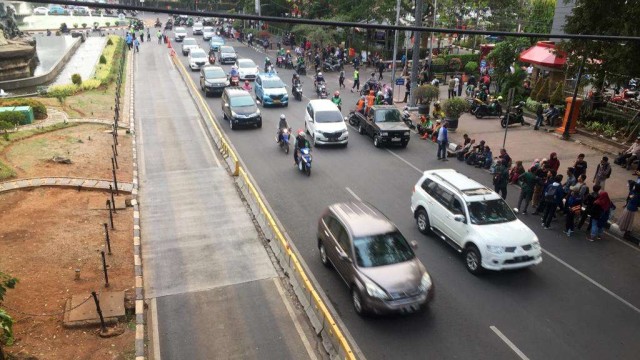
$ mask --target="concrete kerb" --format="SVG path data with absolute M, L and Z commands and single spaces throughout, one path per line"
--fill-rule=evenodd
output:
M 294 289 L 299 289 L 295 293 L 301 303 L 310 304 L 304 307 L 305 312 L 313 325 L 317 335 L 322 336 L 323 345 L 332 358 L 364 358 L 351 335 L 347 332 L 346 327 L 338 317 L 337 313 L 324 293 L 290 238 L 277 218 L 271 216 L 274 222 L 285 239 L 287 248 L 277 239 L 260 207 L 244 177 L 253 184 L 267 211 L 271 214 L 275 213 L 266 201 L 255 180 L 245 169 L 242 159 L 237 159 L 240 170 L 239 176 L 234 176 L 235 183 L 245 198 L 253 215 L 264 234 L 271 235 L 268 242 L 280 265 L 287 274 L 290 283 Z M 189 84 L 191 80 L 181 64 L 175 64 L 178 72 L 189 89 L 189 93 L 195 104 L 209 137 L 216 145 L 225 158 L 225 164 L 230 174 L 234 175 L 236 164 L 225 148 L 226 145 L 232 153 L 238 154 L 232 144 L 226 139 L 220 139 L 225 135 L 214 127 L 218 124 L 212 124 L 205 120 L 208 116 L 208 109 L 203 109 L 200 101 L 192 92 L 192 88 Z M 327 322 L 322 311 L 314 302 L 307 285 L 313 287 L 318 296 L 335 321 L 333 325 L 337 327 L 340 334 L 331 331 L 332 325 Z M 289 250 L 295 254 L 302 269 L 309 280 L 309 284 L 305 284 L 293 265 Z M 343 337 L 351 348 L 351 352 L 347 353 L 339 341 L 338 336 Z M 172 58 L 173 63 L 179 60 Z
M 65 177 L 44 177 L 42 178 L 34 178 L 18 179 L 0 182 L 0 193 L 15 190 L 43 187 L 55 187 L 82 190 L 108 190 L 98 184 L 107 183 L 113 185 L 112 180 L 100 179 L 75 178 Z M 132 193 L 128 189 L 133 187 L 132 183 L 119 182 L 118 193 Z

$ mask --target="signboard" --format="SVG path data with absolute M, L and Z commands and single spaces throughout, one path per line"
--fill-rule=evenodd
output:
M 484 68 L 485 66 L 486 68 L 486 60 L 484 59 L 482 59 L 480 63 L 480 67 Z
M 405 79 L 403 78 L 397 78 L 395 81 L 395 85 L 405 85 Z

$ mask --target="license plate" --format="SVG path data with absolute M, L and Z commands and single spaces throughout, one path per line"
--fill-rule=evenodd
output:
M 523 262 L 524 261 L 528 261 L 529 257 L 527 256 L 519 256 L 514 258 L 515 261 Z
M 392 138 L 391 141 L 396 142 L 398 142 L 402 140 L 399 138 Z
M 272 101 L 276 104 L 278 104 L 282 101 L 278 100 L 274 100 Z
M 411 306 L 406 306 L 402 308 L 402 311 L 407 312 L 414 312 L 420 309 L 418 305 L 409 305 Z

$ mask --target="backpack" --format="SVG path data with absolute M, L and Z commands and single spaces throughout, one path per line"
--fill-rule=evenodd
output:
M 555 201 L 556 194 L 558 190 L 560 187 L 560 185 L 550 185 L 548 189 L 546 191 L 544 195 L 545 199 L 545 201 Z

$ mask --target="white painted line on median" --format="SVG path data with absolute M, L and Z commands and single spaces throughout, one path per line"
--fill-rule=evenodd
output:
M 394 152 L 388 149 L 386 149 L 387 151 L 414 169 L 421 174 L 424 172 L 418 168 L 411 163 L 400 156 L 398 155 Z
M 501 340 L 505 343 L 518 355 L 520 359 L 525 360 L 529 360 L 529 358 L 513 343 L 496 327 L 492 325 L 490 328 Z
M 603 291 L 610 295 L 630 308 L 636 312 L 640 314 L 640 309 L 635 306 L 602 285 L 589 277 L 564 261 L 559 258 L 548 251 L 544 249 L 541 249 L 544 253 L 557 261 L 577 274 Z
M 150 304 L 153 320 L 152 333 L 153 355 L 154 360 L 161 360 L 158 324 L 158 318 L 156 298 L 152 298 Z
M 213 156 L 218 167 L 221 167 L 221 164 L 218 158 L 217 154 L 220 152 L 216 152 L 212 144 L 212 139 L 208 136 L 200 119 L 197 119 L 196 121 L 198 124 L 200 129 L 201 129 L 203 136 L 204 134 L 205 141 L 210 149 Z M 202 96 L 199 93 L 198 96 Z
M 289 303 L 289 299 L 285 295 L 278 278 L 273 278 L 274 283 L 290 316 L 305 348 L 311 360 L 317 360 L 317 357 L 312 348 L 298 320 Z
M 353 192 L 349 187 L 344 188 L 357 200 L 360 201 L 362 201 L 360 197 Z
M 640 247 L 630 244 L 630 243 L 622 238 L 621 238 L 609 231 L 605 231 L 608 236 L 613 238 L 626 246 L 627 246 L 636 251 L 640 252 Z

